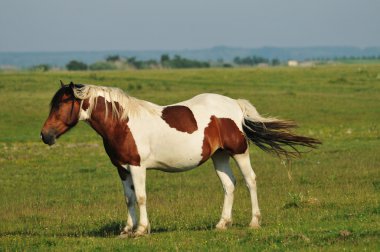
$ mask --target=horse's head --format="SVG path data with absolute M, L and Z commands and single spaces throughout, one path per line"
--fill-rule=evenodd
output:
M 75 97 L 73 89 L 80 86 L 80 85 L 72 83 L 66 85 L 61 82 L 61 87 L 56 93 L 52 99 L 50 106 L 51 106 L 50 113 L 48 117 L 43 126 L 41 133 L 41 137 L 42 141 L 46 144 L 53 145 L 56 139 L 76 125 L 79 119 L 80 103 L 81 101 Z

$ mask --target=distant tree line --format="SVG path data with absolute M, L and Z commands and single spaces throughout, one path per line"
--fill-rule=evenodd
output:
M 156 60 L 152 60 L 154 59 L 143 61 L 145 60 L 137 60 L 136 57 L 128 57 L 130 58 L 126 58 L 126 61 L 127 65 L 133 68 L 138 69 L 146 69 L 159 68 L 159 64 Z
M 276 58 L 272 59 L 271 60 L 263 57 L 257 56 L 253 55 L 255 56 L 250 56 L 242 58 L 238 57 L 235 57 L 233 61 L 236 65 L 251 66 L 255 66 L 261 64 L 265 64 L 269 65 L 276 66 L 281 64 L 280 60 Z
M 210 67 L 210 63 L 208 62 L 193 60 L 185 58 L 183 58 L 176 54 L 172 60 L 168 54 L 165 54 L 161 56 L 160 61 L 161 65 L 166 68 L 208 68 Z
M 113 55 L 107 56 L 104 61 L 99 61 L 89 65 L 79 61 L 73 60 L 66 64 L 66 68 L 71 71 L 92 70 L 106 70 L 125 69 L 129 68 L 140 69 L 165 68 L 207 68 L 211 66 L 209 62 L 188 59 L 180 56 L 176 55 L 172 58 L 167 54 L 161 55 L 160 61 L 154 60 L 139 60 L 135 57 L 131 57 L 123 58 L 118 55 Z
M 235 57 L 232 62 L 224 62 L 222 58 L 211 62 L 195 60 L 186 58 L 176 55 L 172 57 L 167 54 L 162 54 L 159 60 L 139 60 L 135 57 L 122 57 L 118 55 L 109 55 L 103 60 L 90 64 L 85 63 L 77 60 L 72 60 L 66 64 L 66 69 L 70 71 L 80 71 L 91 70 L 95 71 L 104 70 L 115 70 L 138 69 L 149 69 L 168 68 L 172 69 L 189 68 L 229 67 L 244 66 L 257 66 L 261 65 L 276 66 L 283 64 L 280 60 L 276 58 L 270 59 L 255 55 L 246 57 Z M 318 58 L 308 59 L 305 61 L 336 61 L 359 60 L 380 60 L 380 55 L 376 56 L 347 56 L 331 58 Z M 28 69 L 34 71 L 49 71 L 52 67 L 47 64 L 39 64 Z
M 380 60 L 380 55 L 377 56 L 373 55 L 371 56 L 342 56 L 330 58 L 328 57 L 318 57 L 310 59 L 306 59 L 308 60 L 313 61 L 344 61 L 351 60 L 349 61 L 362 60 Z
M 332 60 L 380 60 L 380 55 L 376 56 L 351 56 L 345 57 L 347 56 L 340 57 L 336 57 Z

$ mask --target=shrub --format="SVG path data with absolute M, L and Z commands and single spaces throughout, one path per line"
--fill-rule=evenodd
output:
M 210 67 L 210 64 L 207 62 L 199 61 L 180 57 L 182 56 L 176 55 L 175 54 L 174 58 L 168 61 L 163 62 L 167 64 L 163 65 L 166 67 L 177 68 L 206 68 Z
M 96 62 L 90 65 L 89 68 L 91 70 L 115 70 L 117 68 L 116 65 L 110 62 L 98 61 L 100 62 Z
M 118 55 L 110 55 L 106 57 L 106 61 L 109 62 L 114 62 L 122 60 L 120 59 L 122 58 Z
M 223 66 L 225 68 L 229 68 L 233 67 L 231 64 L 227 63 L 223 63 L 222 67 Z
M 88 67 L 87 64 L 84 63 L 79 61 L 73 60 L 71 61 L 67 64 L 66 63 L 66 68 L 70 71 L 74 71 L 87 70 Z
M 45 72 L 50 70 L 51 68 L 51 66 L 47 64 L 41 64 L 33 66 L 30 69 L 30 70 L 35 71 Z

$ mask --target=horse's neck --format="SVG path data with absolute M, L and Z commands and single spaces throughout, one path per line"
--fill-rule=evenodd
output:
M 102 103 L 98 101 L 97 105 L 95 106 L 91 112 L 91 114 L 87 120 L 86 120 L 95 131 L 104 138 L 109 138 L 112 133 L 113 129 L 122 123 L 127 123 L 128 119 L 124 120 L 119 119 L 116 115 L 113 115 L 112 111 L 112 107 L 108 105 L 108 113 L 106 113 L 106 110 Z
M 112 120 L 107 120 L 104 116 L 98 115 L 95 113 L 93 113 L 93 115 L 87 121 L 92 128 L 100 135 L 104 138 L 106 138 L 109 134 L 109 130 L 114 127 L 113 124 L 116 123 Z

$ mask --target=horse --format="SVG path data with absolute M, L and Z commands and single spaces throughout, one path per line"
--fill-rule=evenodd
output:
M 224 230 L 233 224 L 231 215 L 236 181 L 229 164 L 229 159 L 233 158 L 242 173 L 249 191 L 252 208 L 252 218 L 249 224 L 250 228 L 259 228 L 261 216 L 257 197 L 256 176 L 251 166 L 249 151 L 249 140 L 264 151 L 287 157 L 299 156 L 301 152 L 296 147 L 301 146 L 316 148 L 321 142 L 317 139 L 296 134 L 291 130 L 297 126 L 294 121 L 261 116 L 249 101 L 241 99 L 234 99 L 217 94 L 205 93 L 175 104 L 162 106 L 127 95 L 120 88 L 71 83 L 66 85 L 61 80 L 61 86 L 51 100 L 49 115 L 44 124 L 40 135 L 44 144 L 53 145 L 58 138 L 72 128 L 80 121 L 85 121 L 102 137 L 105 150 L 114 166 L 116 167 L 123 186 L 128 213 L 127 222 L 120 235 L 121 237 L 142 236 L 151 233 L 146 206 L 146 170 L 155 169 L 167 172 L 180 172 L 189 170 L 199 166 L 211 158 L 217 174 L 222 184 L 224 192 L 224 201 L 221 217 L 215 228 Z M 140 213 L 138 222 L 135 208 L 136 202 Z

